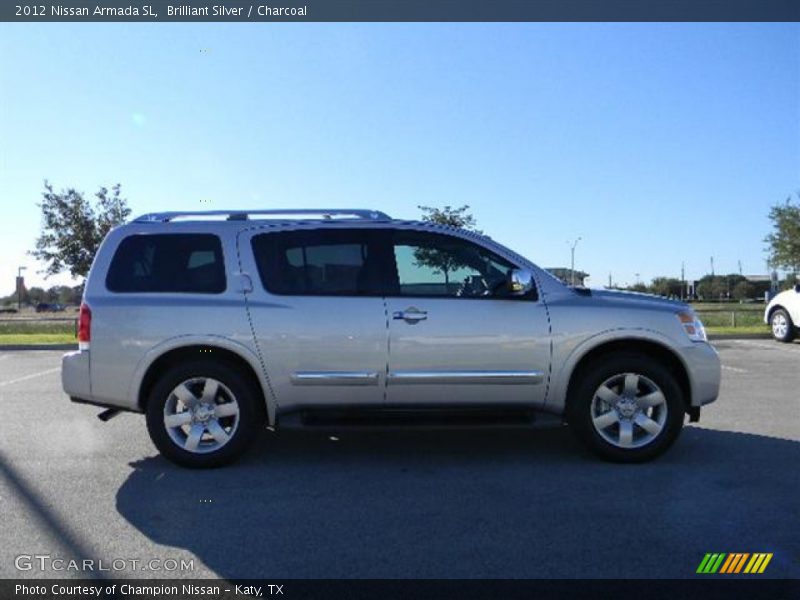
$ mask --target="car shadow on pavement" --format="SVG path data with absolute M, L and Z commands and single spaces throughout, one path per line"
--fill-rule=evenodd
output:
M 243 460 L 223 469 L 200 471 L 180 469 L 158 456 L 138 461 L 117 495 L 118 512 L 154 543 L 188 549 L 217 576 L 224 578 L 424 578 L 691 577 L 705 552 L 775 552 L 769 571 L 773 577 L 799 577 L 800 546 L 796 534 L 799 442 L 687 426 L 676 445 L 657 461 L 640 465 L 604 464 L 584 451 L 564 428 L 544 430 L 343 431 L 339 433 L 304 431 L 266 432 Z

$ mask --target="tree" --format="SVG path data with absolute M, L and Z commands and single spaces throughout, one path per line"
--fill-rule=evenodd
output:
M 768 245 L 767 250 L 769 255 L 768 262 L 771 267 L 782 269 L 796 273 L 800 271 L 800 206 L 792 203 L 788 197 L 784 204 L 775 205 L 770 209 L 769 218 L 772 222 L 773 230 L 764 240 Z
M 676 296 L 680 296 L 683 288 L 683 283 L 677 278 L 657 277 L 652 280 L 650 287 L 651 293 L 658 295 L 667 297 Z
M 421 205 L 417 207 L 423 212 L 422 220 L 425 221 L 453 227 L 465 229 L 479 233 L 483 233 L 476 228 L 476 221 L 473 215 L 468 212 L 470 205 L 463 205 L 458 208 L 452 208 L 449 204 L 441 209 L 433 207 Z
M 746 280 L 741 280 L 733 288 L 732 294 L 734 299 L 739 300 L 744 300 L 752 298 L 756 295 L 756 289 L 754 285 Z
M 46 295 L 45 290 L 39 287 L 32 287 L 27 291 L 27 295 L 29 302 L 35 305 L 45 301 Z
M 481 233 L 476 227 L 476 221 L 473 215 L 467 212 L 470 206 L 466 205 L 456 208 L 447 205 L 442 209 L 426 206 L 417 206 L 423 213 L 422 220 L 428 222 L 459 228 Z M 415 250 L 414 254 L 417 264 L 426 266 L 432 269 L 434 273 L 442 273 L 445 279 L 445 286 L 449 285 L 449 277 L 452 272 L 467 265 L 455 254 L 434 248 L 420 247 Z
M 124 222 L 131 212 L 126 199 L 120 196 L 120 183 L 113 186 L 111 192 L 103 186 L 95 195 L 97 199 L 94 206 L 90 201 L 85 199 L 83 193 L 71 188 L 56 193 L 49 182 L 45 180 L 42 200 L 38 205 L 42 212 L 42 229 L 34 250 L 29 253 L 39 260 L 46 263 L 45 276 L 50 276 L 68 270 L 73 277 L 86 277 L 98 247 L 110 229 Z
M 707 275 L 700 279 L 696 285 L 695 290 L 698 296 L 705 300 L 713 301 L 726 300 L 731 298 L 734 290 L 739 283 L 747 281 L 744 277 L 738 274 L 729 274 L 727 275 Z

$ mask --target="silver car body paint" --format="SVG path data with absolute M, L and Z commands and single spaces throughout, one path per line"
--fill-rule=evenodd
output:
M 307 406 L 485 405 L 495 403 L 527 406 L 559 414 L 564 412 L 569 381 L 578 362 L 589 352 L 608 342 L 650 342 L 673 354 L 685 368 L 690 388 L 690 405 L 697 407 L 714 401 L 719 393 L 720 365 L 716 350 L 706 342 L 690 341 L 676 315 L 690 308 L 682 303 L 644 295 L 596 290 L 586 295 L 568 287 L 531 262 L 485 236 L 433 224 L 377 218 L 356 220 L 259 220 L 133 222 L 112 230 L 101 245 L 86 284 L 84 299 L 92 311 L 90 350 L 67 353 L 62 362 L 62 382 L 67 395 L 98 404 L 141 412 L 142 384 L 151 365 L 167 352 L 192 345 L 223 349 L 240 356 L 256 374 L 263 392 L 270 424 L 275 424 L 279 413 Z M 536 300 L 440 298 L 279 296 L 270 294 L 261 283 L 250 243 L 252 236 L 267 232 L 338 227 L 432 231 L 469 240 L 532 272 L 537 288 Z M 211 233 L 220 237 L 227 280 L 227 289 L 221 294 L 112 293 L 104 286 L 109 264 L 120 242 L 130 234 Z M 424 320 L 393 318 L 394 313 L 426 311 Z

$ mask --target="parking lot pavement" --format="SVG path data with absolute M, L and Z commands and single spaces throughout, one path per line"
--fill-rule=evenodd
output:
M 718 341 L 724 367 L 721 399 L 703 411 L 701 423 L 687 426 L 674 448 L 659 460 L 640 466 L 601 463 L 581 449 L 564 427 L 549 430 L 411 431 L 336 431 L 294 431 L 266 432 L 244 461 L 215 471 L 180 470 L 158 456 L 149 441 L 142 417 L 125 413 L 105 424 L 94 417 L 98 409 L 71 404 L 60 390 L 58 352 L 0 352 L 0 515 L 0 577 L 87 577 L 93 573 L 47 569 L 16 570 L 17 556 L 34 555 L 104 561 L 104 576 L 317 578 L 336 577 L 508 578 L 549 577 L 692 577 L 705 552 L 774 552 L 766 574 L 775 577 L 800 577 L 798 509 L 800 442 L 800 344 L 782 345 L 764 340 Z M 166 571 L 182 561 L 193 561 L 193 569 Z

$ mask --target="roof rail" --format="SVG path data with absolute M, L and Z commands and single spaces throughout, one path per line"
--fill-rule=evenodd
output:
M 322 220 L 332 219 L 336 217 L 370 220 L 392 220 L 388 215 L 380 211 L 368 209 L 286 209 L 252 210 L 243 210 L 186 211 L 164 212 L 150 213 L 137 217 L 133 222 L 141 223 L 146 222 L 169 222 L 176 219 L 186 217 L 196 217 L 203 218 L 224 217 L 228 220 L 249 220 L 251 216 L 257 218 L 261 216 L 272 217 L 317 217 Z

